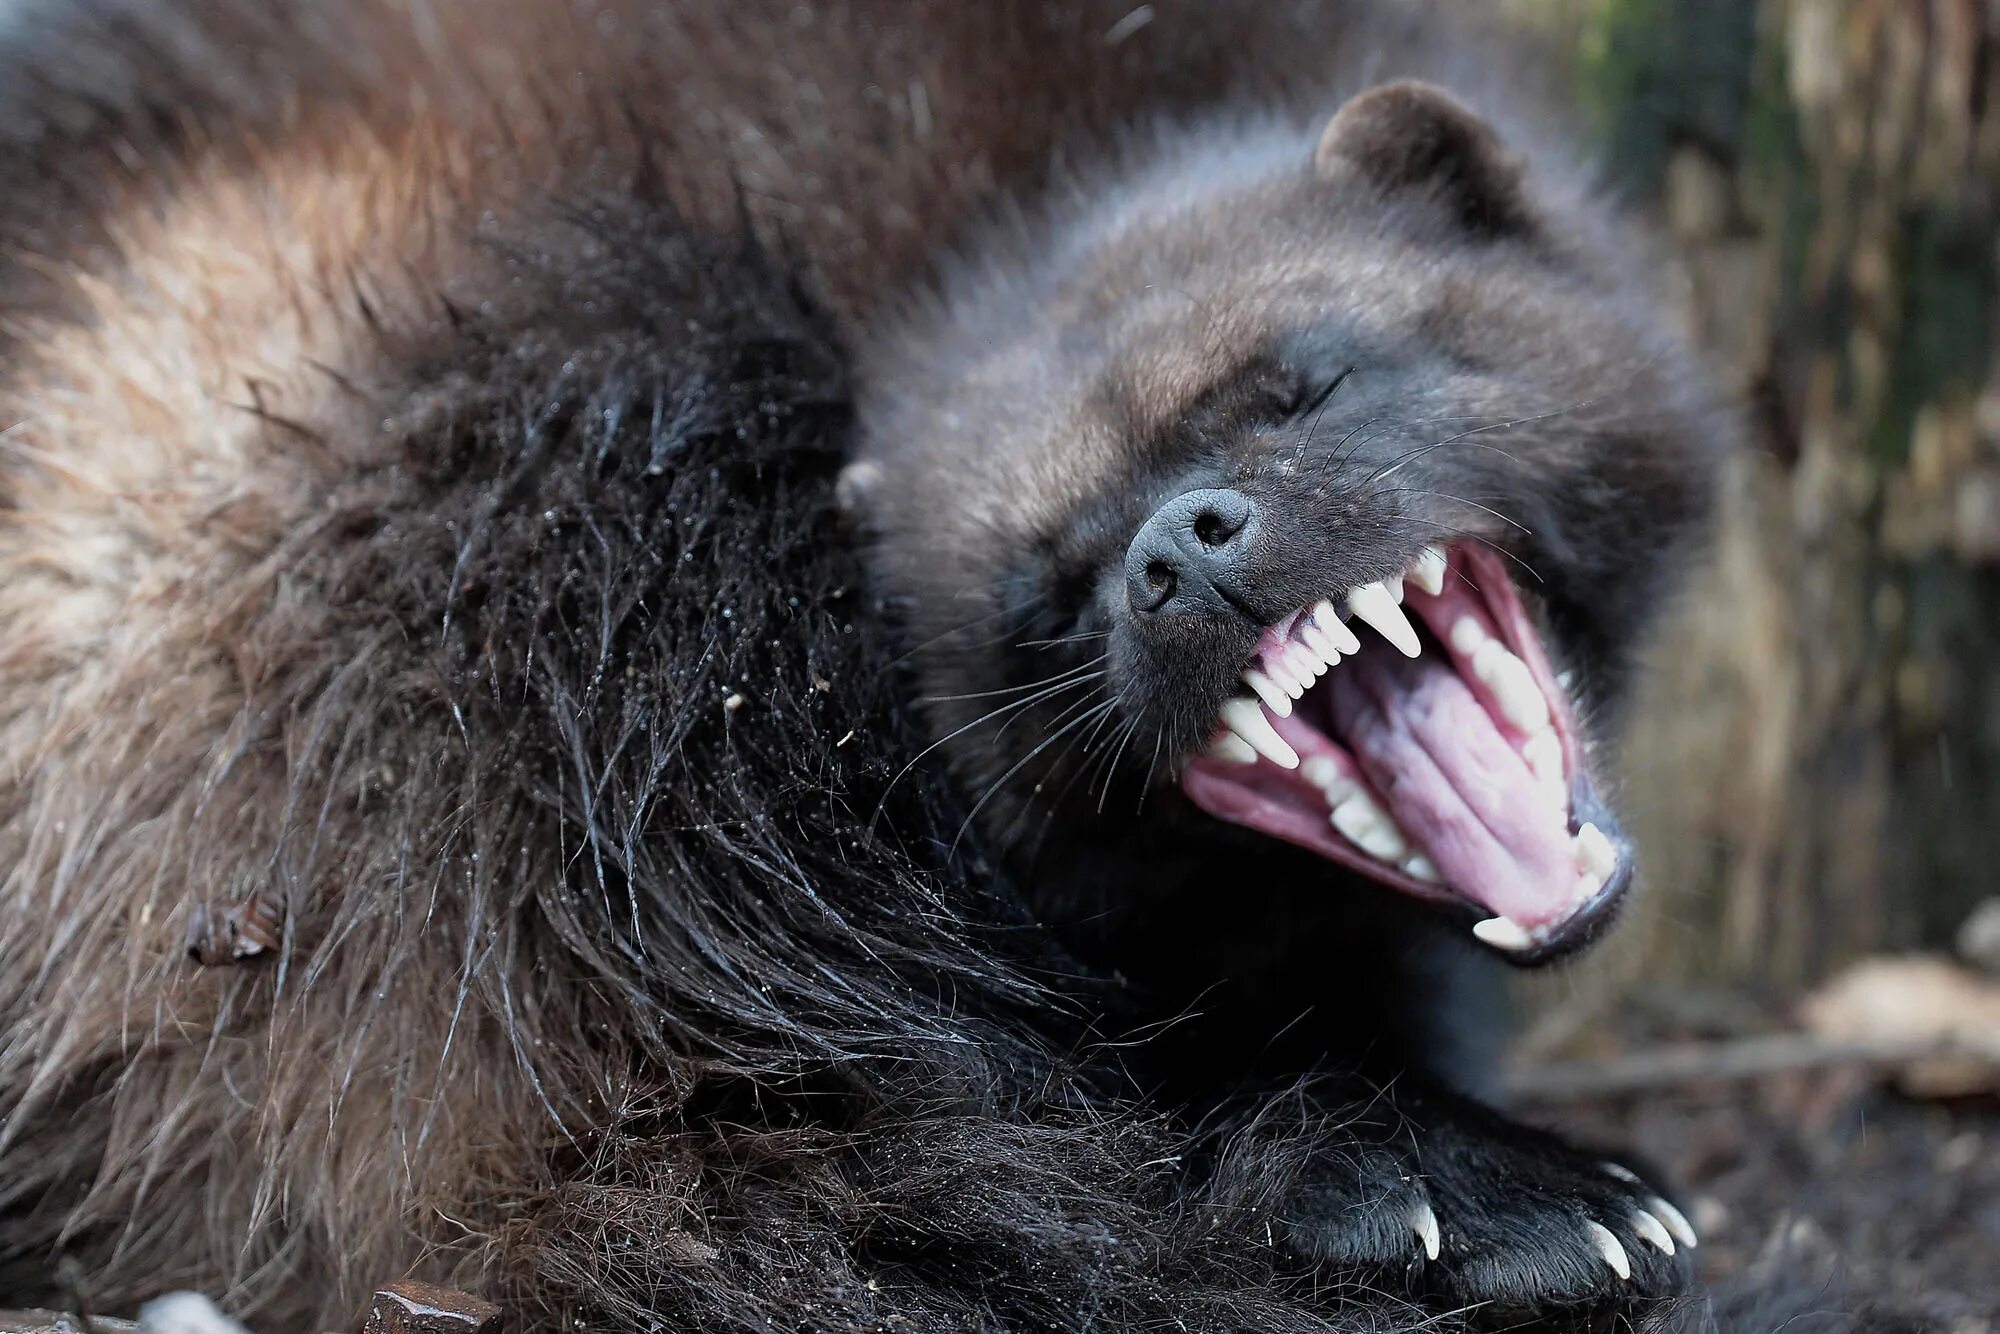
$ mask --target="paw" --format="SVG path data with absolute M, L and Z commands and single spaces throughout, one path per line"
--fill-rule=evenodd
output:
M 1501 1317 L 1596 1305 L 1638 1306 L 1684 1292 L 1692 1279 L 1696 1235 L 1681 1212 L 1635 1171 L 1572 1148 L 1558 1139 L 1471 1107 L 1440 1116 L 1433 1107 L 1376 1140 L 1343 1145 L 1322 1168 L 1293 1224 L 1292 1246 L 1322 1266 L 1369 1273 L 1375 1281 L 1394 1281 L 1409 1292 Z

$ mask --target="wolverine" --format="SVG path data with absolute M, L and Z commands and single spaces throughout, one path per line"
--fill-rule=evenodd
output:
M 1700 1328 L 1720 1312 L 1692 1286 L 1700 1239 L 1644 1161 L 1519 1125 L 1490 1104 L 1503 974 L 1581 950 L 1613 925 L 1639 862 L 1619 815 L 1614 732 L 1639 645 L 1696 543 L 1733 420 L 1668 318 L 1642 231 L 1605 201 L 1532 51 L 1471 7 L 1380 2 L 775 0 L 24 0 L 0 20 L 0 1183 L 0 1306 L 59 1301 L 59 1265 L 105 1310 L 193 1287 L 261 1330 L 342 1328 L 376 1283 L 408 1276 L 477 1290 L 522 1330 Z

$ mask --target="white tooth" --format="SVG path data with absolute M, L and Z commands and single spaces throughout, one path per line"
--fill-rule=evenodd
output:
M 1409 853 L 1407 841 L 1391 816 L 1365 792 L 1356 791 L 1331 810 L 1330 821 L 1338 831 L 1370 855 L 1382 861 L 1397 862 Z
M 1204 754 L 1212 758 L 1235 764 L 1256 764 L 1258 757 L 1257 753 L 1239 736 L 1232 732 L 1224 732 L 1205 748 Z
M 1575 837 L 1573 847 L 1579 870 L 1596 877 L 1600 885 L 1616 870 L 1618 863 L 1618 851 L 1605 834 L 1592 823 L 1584 823 Z
M 1317 627 L 1324 633 L 1339 652 L 1350 655 L 1357 653 L 1361 645 L 1357 635 L 1339 618 L 1337 610 L 1330 601 L 1323 600 L 1314 607 L 1311 618 Z
M 1450 647 L 1461 656 L 1469 657 L 1475 654 L 1481 644 L 1491 638 L 1477 619 L 1469 615 L 1460 617 L 1452 626 L 1449 637 Z
M 1427 1201 L 1418 1200 L 1411 1206 L 1408 1216 L 1409 1223 L 1423 1245 L 1427 1259 L 1434 1261 L 1439 1257 L 1441 1246 L 1441 1233 L 1434 1210 Z
M 1405 859 L 1399 868 L 1414 878 L 1429 883 L 1441 883 L 1441 876 L 1434 864 L 1425 856 L 1419 853 Z
M 1629 1280 L 1631 1275 L 1630 1263 L 1622 1245 L 1610 1231 L 1594 1220 L 1585 1220 L 1583 1228 L 1594 1248 L 1621 1280 Z
M 1400 605 L 1405 600 L 1404 578 L 1399 574 L 1381 581 L 1395 602 Z
M 1525 743 L 1522 751 L 1523 757 L 1539 784 L 1563 798 L 1562 804 L 1567 805 L 1566 796 L 1563 792 L 1563 764 L 1560 740 L 1552 729 L 1538 732 Z
M 1350 591 L 1347 600 L 1350 611 L 1379 632 L 1407 657 L 1414 658 L 1419 655 L 1420 646 L 1416 631 L 1387 589 L 1379 582 L 1360 586 Z
M 1303 618 L 1300 623 L 1300 631 L 1307 645 L 1328 668 L 1338 664 L 1341 655 L 1332 638 L 1310 618 Z
M 1472 929 L 1475 936 L 1483 942 L 1495 948 L 1510 951 L 1521 951 L 1531 948 L 1535 942 L 1529 930 L 1505 916 L 1497 916 L 1477 922 Z
M 1426 546 L 1418 554 L 1406 571 L 1406 576 L 1416 587 L 1433 596 L 1437 596 L 1442 593 L 1448 568 L 1447 558 L 1435 548 Z
M 1575 679 L 1574 670 L 1566 669 L 1557 673 L 1556 680 L 1559 687 L 1567 693 L 1573 690 Z
M 1698 1244 L 1696 1233 L 1680 1210 L 1665 1199 L 1655 1196 L 1648 1199 L 1646 1203 L 1647 1210 L 1662 1221 L 1682 1245 L 1694 1249 Z
M 1221 708 L 1221 718 L 1224 724 L 1263 758 L 1288 770 L 1299 768 L 1300 760 L 1296 752 L 1277 732 L 1265 716 L 1257 700 L 1239 697 L 1227 701 Z
M 1301 681 L 1312 681 L 1323 675 L 1326 669 L 1326 664 L 1313 650 L 1303 644 L 1294 644 L 1289 651 L 1294 673 Z
M 1330 810 L 1356 790 L 1356 785 L 1329 756 L 1317 755 L 1306 760 L 1301 769 L 1301 775 L 1319 791 Z
M 1674 1240 L 1658 1218 L 1644 1211 L 1635 1211 L 1628 1220 L 1639 1236 L 1668 1256 L 1674 1255 L 1676 1250 Z
M 1485 639 L 1474 652 L 1471 661 L 1472 671 L 1492 692 L 1504 718 L 1520 731 L 1531 734 L 1549 727 L 1551 719 L 1547 702 L 1526 663 L 1495 639 Z
M 1290 698 L 1286 690 L 1264 672 L 1256 669 L 1247 669 L 1242 676 L 1243 680 L 1268 707 L 1279 717 L 1289 717 L 1291 712 Z

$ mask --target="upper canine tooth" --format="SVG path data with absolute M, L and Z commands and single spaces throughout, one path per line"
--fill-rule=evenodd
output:
M 1399 862 L 1409 851 L 1404 835 L 1391 816 L 1365 792 L 1355 791 L 1331 811 L 1330 820 L 1337 830 L 1372 856 L 1384 861 Z
M 1242 675 L 1242 679 L 1271 710 L 1277 717 L 1289 717 L 1291 712 L 1291 700 L 1285 689 L 1264 672 L 1256 669 L 1247 669 Z
M 1311 620 L 1328 638 L 1339 652 L 1350 655 L 1357 653 L 1361 645 L 1357 635 L 1339 618 L 1337 610 L 1329 600 L 1323 600 L 1316 604 L 1311 614 Z
M 1491 690 L 1504 717 L 1520 731 L 1532 734 L 1550 726 L 1550 709 L 1528 665 L 1495 639 L 1484 639 L 1472 654 L 1471 665 L 1474 674 Z
M 1203 753 L 1212 758 L 1235 764 L 1255 764 L 1258 759 L 1257 752 L 1240 737 L 1233 732 L 1225 731 L 1207 746 Z
M 1237 696 L 1226 702 L 1221 708 L 1221 719 L 1225 725 L 1263 758 L 1285 769 L 1296 769 L 1300 763 L 1299 755 L 1277 732 L 1265 717 L 1258 700 Z
M 1435 597 L 1442 593 L 1448 568 L 1447 558 L 1434 547 L 1425 546 L 1404 573 L 1416 587 Z
M 1416 631 L 1392 595 L 1380 582 L 1360 586 L 1350 591 L 1347 598 L 1348 606 L 1353 614 L 1374 628 L 1407 657 L 1414 658 L 1420 654 L 1420 646 Z

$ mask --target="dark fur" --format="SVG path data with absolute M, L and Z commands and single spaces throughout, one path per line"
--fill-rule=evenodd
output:
M 463 1283 L 508 1304 L 518 1327 L 1371 1329 L 1412 1325 L 1471 1302 L 1609 1328 L 1647 1308 L 1607 1289 L 1565 1221 L 1577 1203 L 1615 1222 L 1625 1191 L 1573 1152 L 1439 1089 L 1396 1085 L 1402 1054 L 1454 1074 L 1466 1029 L 1447 1001 L 1485 985 L 1413 909 L 1369 897 L 1364 918 L 1251 893 L 1218 908 L 1194 882 L 1144 930 L 1054 935 L 1039 921 L 1084 916 L 1076 884 L 1164 884 L 1124 831 L 1063 841 L 1065 876 L 1047 876 L 1004 822 L 967 827 L 987 772 L 961 752 L 951 785 L 920 764 L 907 654 L 979 610 L 977 564 L 919 585 L 892 545 L 873 596 L 833 510 L 860 341 L 882 402 L 998 420 L 1035 409 L 1045 385 L 982 404 L 880 307 L 985 205 L 1055 191 L 1050 215 L 1086 228 L 1096 184 L 1236 131 L 1283 143 L 1379 74 L 1452 72 L 1415 26 L 1355 6 L 1250 8 L 1217 34 L 1192 2 L 1108 43 L 1129 5 L 893 5 L 691 4 L 618 16 L 552 7 L 209 4 L 28 10 L 0 52 L 1 381 L 0 554 L 14 582 L 0 661 L 0 1300 L 46 1299 L 56 1256 L 76 1255 L 100 1306 L 197 1285 L 274 1330 L 339 1325 L 369 1285 L 406 1272 Z M 1568 544 L 1532 553 L 1576 585 L 1612 584 L 1612 604 L 1550 608 L 1610 680 L 1682 506 L 1635 535 L 1634 510 L 1685 484 L 1578 469 L 1604 496 L 1548 528 Z M 976 341 L 995 323 L 1040 336 L 1043 227 L 991 230 L 933 298 Z M 1421 1175 L 1454 1208 L 1453 1231 L 1498 1246 L 1426 1273 L 1383 1204 Z M 278 943 L 237 967 L 189 960 L 188 924 L 248 905 Z M 1633 414 L 1691 413 L 1666 352 L 1598 386 Z M 888 465 L 949 497 L 1011 485 L 936 451 Z M 1255 972 L 1277 984 L 1165 1027 L 1215 984 Z M 141 445 L 162 469 L 114 496 L 92 483 Z M 300 344 L 274 380 L 258 367 L 265 318 Z M 1158 432 L 1187 406 L 1183 390 L 1121 405 Z M 1645 1292 L 1670 1290 L 1676 1271 L 1634 1248 Z M 1269 945 L 1283 936 L 1322 951 L 1274 973 Z M 114 557 L 84 559 L 65 528 L 117 538 Z M 920 694 L 967 672 L 918 653 Z M 1391 223 L 1429 226 L 1422 201 L 1391 204 Z M 1448 340 L 1462 325 L 1445 304 L 1424 335 Z M 1168 988 L 1117 963 L 1187 970 Z M 1163 113 L 1198 128 L 1134 134 Z

